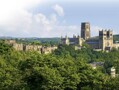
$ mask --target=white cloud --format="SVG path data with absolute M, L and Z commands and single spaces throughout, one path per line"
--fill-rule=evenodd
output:
M 12 21 L 15 17 L 17 13 L 18 15 L 18 13 L 30 8 L 33 7 L 33 6 L 38 4 L 41 3 L 41 0 L 0 0 L 0 24 L 4 24 L 10 22 L 8 21 Z
M 29 31 L 31 27 L 33 22 L 32 21 L 32 16 L 34 15 L 27 10 L 30 9 L 34 6 L 39 4 L 43 1 L 39 0 L 0 0 L 0 31 L 1 31 L 0 35 L 11 36 L 25 36 L 23 35 L 27 34 L 31 32 Z
M 52 30 L 51 29 L 50 22 L 46 17 L 46 16 L 40 13 L 35 15 L 34 14 L 34 18 L 37 24 L 38 22 L 39 26 L 41 26 L 47 30 L 48 31 Z
M 57 4 L 53 7 L 53 8 L 58 15 L 60 16 L 64 16 L 64 11 L 62 7 L 63 6 L 61 6 Z
M 65 36 L 66 34 L 70 37 L 72 37 L 73 34 L 79 34 L 80 32 L 80 26 L 74 25 L 66 25 L 65 26 L 66 22 L 64 19 L 63 21 L 59 21 L 56 14 L 52 13 L 47 16 L 42 13 L 37 13 L 33 14 L 33 13 L 28 11 L 28 9 L 29 9 L 36 5 L 41 3 L 41 0 L 22 0 L 4 0 L 2 3 L 0 0 L 0 13 L 1 11 L 0 18 L 0 35 L 5 36 L 23 37 L 60 37 L 61 35 Z M 63 16 L 64 15 L 64 11 L 62 7 L 58 5 L 55 5 L 55 10 L 59 16 Z M 65 21 L 65 24 L 64 22 Z M 60 25 L 61 24 L 63 25 Z
M 1 31 L 0 35 L 5 36 L 23 37 L 55 37 L 60 36 L 62 32 L 70 32 L 67 30 L 72 30 L 70 29 L 74 27 L 72 26 L 60 26 L 60 22 L 57 19 L 57 15 L 53 13 L 49 14 L 49 16 L 43 15 L 45 14 L 40 13 L 32 14 L 34 13 L 27 11 L 30 9 L 34 6 L 41 3 L 41 0 L 16 0 L 5 0 L 1 2 L 0 3 L 0 10 L 1 14 L 0 15 L 0 31 Z M 60 11 L 57 11 L 58 15 L 63 16 L 64 14 L 63 8 L 60 6 L 58 5 L 54 5 L 56 6 L 55 9 Z
M 80 32 L 80 26 L 72 25 L 61 25 L 59 24 L 63 22 L 58 22 L 57 18 L 55 14 L 52 14 L 48 17 L 47 18 L 44 14 L 40 13 L 33 16 L 34 23 L 33 21 L 34 24 L 33 26 L 34 32 L 33 30 L 32 34 L 35 33 L 33 34 L 39 37 L 60 37 L 61 35 L 65 36 L 66 34 L 70 37 L 72 37 L 73 34 L 79 34 Z

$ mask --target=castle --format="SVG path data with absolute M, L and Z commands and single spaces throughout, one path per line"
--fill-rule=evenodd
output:
M 18 43 L 14 40 L 5 40 L 5 43 L 11 45 L 15 50 L 20 51 L 36 51 L 41 54 L 47 54 L 51 53 L 58 48 L 56 47 L 58 46 L 46 46 L 38 45 L 34 45 L 28 44 Z
M 100 37 L 96 38 L 91 37 L 90 30 L 90 23 L 88 22 L 85 22 L 81 23 L 81 38 L 78 34 L 78 36 L 73 35 L 73 38 L 70 38 L 67 36 L 64 38 L 61 37 L 61 44 L 72 45 L 77 45 L 81 47 L 82 47 L 82 44 L 85 43 L 89 45 L 91 47 L 96 50 L 109 51 L 113 48 L 119 49 L 119 43 L 114 43 L 113 40 L 113 31 L 111 30 L 100 30 L 99 32 L 99 36 Z

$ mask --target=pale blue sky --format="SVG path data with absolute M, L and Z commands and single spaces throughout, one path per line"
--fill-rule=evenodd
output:
M 24 4 L 24 6 L 19 6 L 19 7 L 11 5 L 10 7 L 11 7 L 16 8 L 13 12 L 11 8 L 11 12 L 8 13 L 7 11 L 9 8 L 7 9 L 5 9 L 7 13 L 3 12 L 3 9 L 0 9 L 1 12 L 5 14 L 8 14 L 12 12 L 9 16 L 6 15 L 5 19 L 2 18 L 2 16 L 0 16 L 2 21 L 0 23 L 0 32 L 1 30 L 0 36 L 5 36 L 24 37 L 60 37 L 62 34 L 63 36 L 67 34 L 70 37 L 74 35 L 72 34 L 80 34 L 80 26 L 81 22 L 90 22 L 91 26 L 91 32 L 92 36 L 94 36 L 98 35 L 98 30 L 103 28 L 106 29 L 113 29 L 114 34 L 118 34 L 119 32 L 119 4 L 118 0 L 104 0 L 106 1 L 100 0 L 82 0 L 84 1 L 78 0 L 43 0 L 45 1 L 39 0 L 34 0 L 37 1 L 37 2 L 32 5 L 32 4 L 34 1 L 30 0 L 32 1 L 27 8 Z M 29 2 L 27 0 L 26 4 L 27 6 Z M 24 1 L 20 4 L 24 3 Z M 12 3 L 16 4 L 15 2 Z M 10 0 L 13 1 L 15 0 Z

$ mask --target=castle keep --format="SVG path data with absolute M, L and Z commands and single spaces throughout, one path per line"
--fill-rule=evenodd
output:
M 91 37 L 90 32 L 90 23 L 88 22 L 85 22 L 81 23 L 81 38 L 78 34 L 78 36 L 73 35 L 73 38 L 69 38 L 67 35 L 65 38 L 61 38 L 61 44 L 72 45 L 77 45 L 81 47 L 83 43 L 87 43 L 89 46 L 96 50 L 110 51 L 113 47 L 114 48 L 119 49 L 119 43 L 114 43 L 113 40 L 113 31 L 111 30 L 100 30 L 99 32 L 99 36 L 96 38 Z

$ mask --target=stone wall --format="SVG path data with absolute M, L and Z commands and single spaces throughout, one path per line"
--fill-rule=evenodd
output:
M 119 50 L 119 43 L 115 43 L 114 42 L 113 47 Z
M 51 46 L 53 47 L 50 46 L 48 47 L 40 45 L 29 45 L 31 44 L 27 45 L 21 43 L 21 44 L 16 43 L 16 41 L 14 40 L 5 40 L 5 43 L 11 45 L 12 45 L 13 48 L 18 51 L 36 51 L 42 54 L 46 54 L 51 53 L 56 49 L 57 49 L 57 46 Z

